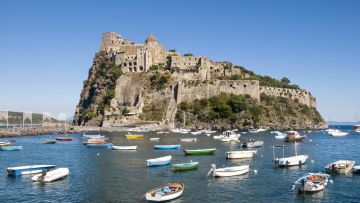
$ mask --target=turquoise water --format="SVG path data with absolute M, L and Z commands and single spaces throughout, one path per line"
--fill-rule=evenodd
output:
M 273 135 L 268 132 L 255 134 L 244 134 L 242 138 L 252 138 L 264 141 L 265 146 L 258 149 L 258 152 L 252 160 L 225 160 L 225 152 L 231 150 L 239 150 L 239 144 L 221 143 L 203 135 L 178 135 L 172 134 L 165 136 L 152 133 L 145 133 L 145 138 L 137 140 L 126 140 L 123 133 L 108 134 L 109 141 L 117 145 L 138 145 L 138 151 L 115 151 L 107 149 L 86 148 L 82 143 L 82 138 L 80 134 L 67 135 L 76 139 L 70 142 L 59 142 L 53 146 L 39 143 L 50 136 L 34 136 L 15 138 L 17 145 L 22 145 L 24 149 L 20 151 L 6 152 L 0 151 L 0 202 L 143 202 L 143 195 L 150 189 L 171 182 L 178 181 L 185 184 L 185 190 L 182 197 L 173 202 L 303 202 L 359 202 L 358 196 L 360 189 L 360 176 L 351 174 L 347 176 L 332 176 L 333 184 L 329 184 L 325 190 L 314 194 L 299 194 L 291 190 L 293 183 L 305 173 L 323 171 L 326 164 L 339 159 L 350 159 L 356 161 L 360 166 L 360 134 L 352 132 L 348 126 L 345 130 L 351 134 L 343 138 L 330 137 L 323 132 L 299 132 L 307 135 L 305 141 L 297 145 L 299 154 L 308 154 L 309 158 L 307 163 L 301 167 L 281 168 L 275 168 L 272 162 L 272 146 L 283 144 L 288 146 L 287 154 L 294 155 L 294 144 L 286 143 L 280 140 L 275 140 Z M 55 164 L 59 167 L 69 167 L 70 175 L 62 180 L 47 184 L 32 183 L 31 176 L 7 177 L 6 168 L 12 166 L 30 165 L 31 164 Z M 168 155 L 173 155 L 172 163 L 188 162 L 191 160 L 200 162 L 199 168 L 193 171 L 181 172 L 172 172 L 170 166 L 147 168 L 145 164 L 145 159 L 154 158 Z M 215 163 L 219 167 L 249 164 L 251 169 L 249 174 L 237 177 L 219 178 L 206 177 L 211 163 Z M 153 144 L 180 144 L 185 148 L 209 148 L 214 147 L 218 149 L 215 155 L 205 156 L 185 156 L 181 150 L 170 151 L 153 149 Z M 194 143 L 180 143 L 179 137 L 198 137 L 201 141 Z M 148 141 L 150 137 L 161 137 L 159 142 Z

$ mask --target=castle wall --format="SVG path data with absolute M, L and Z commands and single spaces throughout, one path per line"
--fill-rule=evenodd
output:
M 310 107 L 316 108 L 316 98 L 311 95 L 310 92 L 302 90 L 285 88 L 279 88 L 273 87 L 261 86 L 260 89 L 260 94 L 263 93 L 267 94 L 266 95 L 279 97 L 286 97 L 294 100 L 296 99 L 301 103 L 306 105 Z
M 255 80 L 238 80 L 234 81 L 230 80 L 208 80 L 200 81 L 190 80 L 187 80 L 179 82 L 179 86 L 177 94 L 177 103 L 181 103 L 183 101 L 192 101 L 196 99 L 200 99 L 207 98 L 218 95 L 223 92 L 226 93 L 231 93 L 237 95 L 248 95 L 253 98 L 259 101 L 260 100 L 259 85 L 259 81 Z

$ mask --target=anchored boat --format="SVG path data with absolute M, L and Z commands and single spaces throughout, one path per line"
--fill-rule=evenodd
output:
M 287 133 L 287 137 L 285 137 L 285 142 L 300 142 L 307 136 L 302 136 L 296 131 L 288 131 Z
M 353 168 L 355 164 L 355 161 L 349 160 L 338 160 L 338 161 L 328 164 L 325 168 L 326 173 L 342 174 L 346 174 L 352 171 Z
M 137 148 L 137 146 L 112 146 L 110 147 L 114 150 L 136 150 Z
M 243 148 L 256 148 L 261 147 L 265 144 L 264 143 L 263 141 L 255 141 L 253 142 L 244 142 L 242 145 Z
M 183 142 L 197 142 L 198 140 L 198 138 L 181 138 L 180 141 Z
M 141 134 L 135 135 L 128 133 L 126 136 L 127 139 L 139 139 L 144 137 L 145 136 Z
M 152 189 L 145 194 L 146 201 L 147 200 L 151 202 L 160 202 L 169 201 L 177 198 L 181 196 L 184 190 L 185 186 L 184 184 L 180 183 L 170 183 L 163 186 L 156 188 Z
M 154 145 L 154 149 L 159 150 L 179 150 L 181 147 L 181 145 Z
M 90 148 L 107 148 L 112 146 L 114 144 L 110 143 L 106 143 L 102 144 L 87 144 L 87 147 Z
M 199 164 L 199 162 L 188 162 L 190 163 L 185 163 L 173 164 L 173 170 L 175 171 L 179 171 L 192 170 L 197 169 L 197 168 Z
M 7 168 L 8 175 L 11 176 L 25 175 L 30 174 L 34 174 L 42 172 L 44 170 L 48 170 L 52 168 L 56 167 L 56 165 L 28 165 L 28 166 L 10 167 Z
M 215 164 L 212 164 L 211 167 L 210 171 L 208 173 L 208 177 L 211 173 L 212 172 L 214 177 L 225 177 L 236 176 L 245 174 L 249 172 L 249 165 L 236 166 L 232 167 L 218 168 L 217 169 Z
M 74 139 L 70 137 L 56 137 L 55 139 L 59 141 L 71 141 Z
M 0 150 L 5 151 L 18 151 L 22 149 L 24 147 L 20 146 L 17 146 L 7 145 L 5 146 L 0 146 Z
M 256 150 L 245 150 L 243 151 L 230 151 L 225 153 L 225 157 L 228 159 L 237 159 L 252 158 L 254 154 L 258 153 L 257 152 Z
M 41 144 L 56 144 L 57 141 L 55 140 L 45 140 L 47 141 L 42 141 Z
M 210 155 L 214 154 L 214 153 L 216 150 L 216 148 L 211 148 L 207 149 L 196 149 L 194 150 L 184 149 L 185 155 Z
M 169 164 L 172 158 L 172 156 L 166 156 L 162 157 L 153 159 L 149 159 L 145 161 L 146 165 L 149 166 L 156 166 L 165 165 Z
M 296 181 L 293 187 L 294 189 L 300 192 L 315 192 L 323 190 L 326 187 L 329 180 L 330 175 L 322 173 L 308 173 L 300 178 Z
M 295 142 L 295 156 L 287 157 L 284 156 L 285 152 L 284 153 L 284 148 L 287 147 L 283 145 L 279 146 L 275 146 L 273 147 L 273 151 L 274 163 L 279 167 L 286 167 L 300 165 L 304 164 L 307 160 L 308 159 L 308 155 L 297 155 L 297 146 Z M 281 158 L 276 158 L 275 155 L 275 149 L 279 149 L 277 148 L 281 148 L 283 152 L 283 157 Z
M 65 177 L 68 176 L 69 172 L 69 169 L 67 168 L 59 168 L 48 172 L 44 170 L 43 172 L 42 170 L 42 174 L 39 174 L 32 177 L 32 180 L 35 181 L 41 182 L 45 183 L 54 181 Z
M 0 146 L 6 146 L 11 144 L 11 142 L 0 142 Z

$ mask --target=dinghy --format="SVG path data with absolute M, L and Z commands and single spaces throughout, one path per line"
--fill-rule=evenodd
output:
M 211 148 L 207 149 L 196 149 L 194 150 L 184 149 L 185 155 L 210 155 L 214 154 L 214 153 L 216 150 L 216 148 Z
M 261 128 L 257 129 L 249 129 L 249 133 L 257 133 L 267 131 L 267 129 Z
M 230 151 L 225 153 L 225 157 L 228 159 L 239 159 L 252 158 L 255 153 L 256 155 L 257 151 L 255 150 L 245 150 L 243 151 Z
M 172 158 L 172 156 L 166 156 L 162 157 L 153 159 L 149 159 L 145 161 L 146 165 L 149 166 L 156 166 L 165 165 L 169 164 Z
M 47 141 L 42 141 L 41 144 L 56 144 L 57 141 L 55 140 L 45 140 Z
M 159 150 L 179 150 L 181 147 L 181 145 L 154 145 L 154 149 Z
M 127 139 L 139 139 L 144 137 L 145 136 L 141 134 L 135 135 L 128 133 L 126 136 Z
M 295 142 L 295 156 L 290 157 L 286 157 L 284 156 L 285 152 L 284 151 L 286 146 L 283 145 L 279 146 L 275 146 L 273 147 L 273 151 L 274 163 L 279 167 L 286 167 L 300 165 L 305 164 L 308 158 L 308 155 L 297 155 L 297 146 Z M 275 149 L 279 149 L 277 148 L 282 148 L 283 154 L 282 152 L 283 156 L 282 158 L 276 158 L 275 155 Z
M 137 146 L 112 146 L 110 147 L 114 150 L 136 150 L 137 148 Z
M 91 144 L 95 144 L 100 145 L 101 144 L 105 144 L 105 141 L 84 141 L 83 144 L 86 145 Z
M 156 188 L 152 189 L 145 194 L 146 201 L 147 200 L 151 202 L 160 202 L 169 201 L 177 198 L 181 196 L 183 192 L 185 187 L 184 184 L 180 183 L 170 183 L 163 186 Z
M 297 180 L 292 188 L 300 192 L 315 192 L 323 190 L 326 187 L 329 180 L 330 175 L 322 173 L 308 173 Z
M 44 170 L 48 170 L 52 168 L 56 167 L 56 165 L 28 165 L 28 166 L 10 167 L 7 168 L 8 175 L 11 176 L 25 175 L 29 174 L 33 174 L 40 173 Z
M 32 180 L 35 181 L 41 182 L 45 183 L 54 181 L 65 177 L 68 176 L 69 172 L 69 169 L 67 168 L 59 168 L 48 172 L 44 170 L 43 172 L 42 170 L 42 174 L 39 174 L 32 177 Z
M 198 140 L 198 138 L 181 138 L 180 141 L 183 142 L 197 142 Z
M 7 145 L 5 146 L 0 146 L 0 150 L 5 151 L 18 151 L 22 149 L 24 147 L 20 146 L 17 146 Z
M 261 147 L 265 144 L 264 143 L 263 141 L 255 141 L 253 142 L 244 142 L 242 145 L 243 148 L 256 148 Z
M 202 131 L 193 131 L 195 132 L 190 132 L 190 134 L 194 135 L 198 135 L 204 132 Z
M 161 139 L 157 137 L 153 137 L 155 138 L 150 138 L 150 141 L 159 141 Z
M 325 168 L 326 173 L 341 174 L 347 174 L 352 171 L 353 166 L 354 168 L 355 162 L 356 161 L 348 160 L 338 160 L 338 161 L 328 164 Z
M 106 143 L 102 144 L 87 144 L 87 147 L 90 148 L 107 148 L 112 146 L 114 144 L 110 143 Z
M 74 139 L 70 137 L 56 137 L 55 139 L 59 141 L 71 141 Z
M 225 177 L 236 176 L 245 174 L 249 172 L 249 165 L 236 166 L 232 167 L 218 168 L 217 169 L 215 164 L 212 164 L 211 167 L 210 171 L 208 173 L 208 177 L 211 173 L 212 172 L 214 177 Z
M 0 142 L 0 146 L 6 146 L 11 144 L 11 142 Z
M 173 164 L 173 169 L 174 171 L 178 171 L 193 170 L 197 168 L 199 164 L 199 162 L 188 162 L 190 163 L 185 163 Z

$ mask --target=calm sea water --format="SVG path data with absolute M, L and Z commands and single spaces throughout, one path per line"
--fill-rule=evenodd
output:
M 82 143 L 82 138 L 80 134 L 66 135 L 76 139 L 71 142 L 60 142 L 54 145 L 39 144 L 51 135 L 15 138 L 17 145 L 22 145 L 24 150 L 11 152 L 0 152 L 0 202 L 143 202 L 143 196 L 149 189 L 169 182 L 178 181 L 184 183 L 186 187 L 182 197 L 172 202 L 301 202 L 359 202 L 360 180 L 360 175 L 336 176 L 330 177 L 334 182 L 323 191 L 313 194 L 299 194 L 291 190 L 293 183 L 305 173 L 323 171 L 326 164 L 339 159 L 349 159 L 354 160 L 360 164 L 360 134 L 351 131 L 350 127 L 343 127 L 345 131 L 349 131 L 350 135 L 343 138 L 333 138 L 322 132 L 299 132 L 308 136 L 303 143 L 297 145 L 299 154 L 309 154 L 309 161 L 301 167 L 294 167 L 285 169 L 275 168 L 272 162 L 272 146 L 283 144 L 288 146 L 286 153 L 290 155 L 294 155 L 294 145 L 275 139 L 273 135 L 268 132 L 255 134 L 245 134 L 241 138 L 252 138 L 265 141 L 265 146 L 258 149 L 258 152 L 252 160 L 226 160 L 224 156 L 225 152 L 231 150 L 239 150 L 239 144 L 221 143 L 203 135 L 196 136 L 171 134 L 166 136 L 158 136 L 153 133 L 145 133 L 146 138 L 138 140 L 126 140 L 123 133 L 108 134 L 109 141 L 117 145 L 138 145 L 138 151 L 114 151 L 107 149 L 96 149 L 86 148 Z M 55 164 L 59 167 L 69 167 L 70 175 L 65 179 L 47 184 L 32 183 L 31 176 L 7 177 L 6 168 L 12 166 L 30 165 L 31 164 Z M 188 162 L 192 160 L 201 162 L 198 170 L 183 172 L 172 172 L 170 166 L 147 168 L 144 163 L 146 159 L 159 157 L 172 154 L 173 158 L 172 163 Z M 242 176 L 223 178 L 214 178 L 206 176 L 212 162 L 219 167 L 249 164 L 251 168 L 251 173 Z M 153 149 L 153 145 L 158 143 L 163 144 L 180 144 L 185 148 L 207 148 L 214 147 L 218 149 L 215 155 L 209 156 L 184 156 L 183 151 L 157 151 Z M 201 141 L 194 143 L 179 143 L 179 137 L 198 137 Z M 150 137 L 162 137 L 159 142 L 148 141 Z

